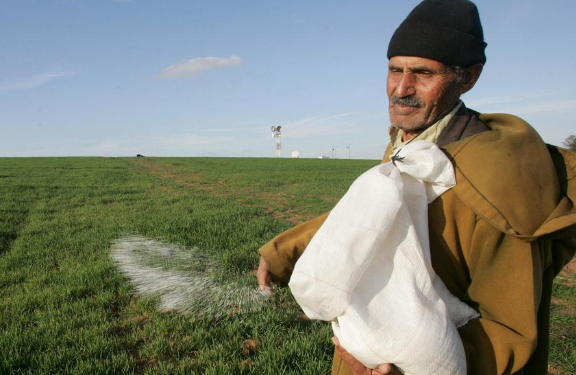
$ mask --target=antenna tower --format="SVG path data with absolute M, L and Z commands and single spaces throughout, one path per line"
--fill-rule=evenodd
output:
M 272 126 L 271 129 L 272 133 L 272 137 L 275 138 L 276 144 L 275 155 L 273 156 L 277 157 L 281 157 L 281 126 L 277 126 L 277 127 Z

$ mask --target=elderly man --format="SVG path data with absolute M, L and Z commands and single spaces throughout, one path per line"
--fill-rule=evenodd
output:
M 576 156 L 568 151 L 546 145 L 532 127 L 517 117 L 501 114 L 481 114 L 467 109 L 460 100 L 461 95 L 473 88 L 485 63 L 483 32 L 476 6 L 467 0 L 425 0 L 413 10 L 394 33 L 388 48 L 389 67 L 387 85 L 391 126 L 390 143 L 383 158 L 386 162 L 407 143 L 419 139 L 435 142 L 443 149 L 454 165 L 457 185 L 430 204 L 428 215 L 430 245 L 433 267 L 451 293 L 480 313 L 480 317 L 472 320 L 458 330 L 465 349 L 469 374 L 546 374 L 549 348 L 549 318 L 553 278 L 574 255 L 576 248 Z M 263 288 L 273 280 L 286 283 L 297 260 L 327 216 L 323 215 L 281 234 L 260 249 L 259 283 Z M 332 374 L 399 374 L 393 364 L 384 364 L 376 369 L 367 369 L 342 348 L 335 339 L 336 349 Z

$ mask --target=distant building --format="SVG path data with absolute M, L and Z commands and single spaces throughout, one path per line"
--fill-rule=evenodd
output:
M 292 158 L 299 158 L 300 154 L 299 151 L 293 151 L 292 154 Z

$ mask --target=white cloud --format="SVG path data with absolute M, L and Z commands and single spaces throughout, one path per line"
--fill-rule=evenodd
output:
M 82 149 L 82 152 L 87 152 L 91 154 L 112 154 L 120 152 L 128 153 L 129 152 L 138 151 L 138 148 L 123 141 L 104 140 L 102 141 L 91 141 L 86 143 Z
M 196 76 L 201 73 L 212 70 L 228 67 L 239 66 L 243 64 L 243 60 L 239 56 L 233 55 L 228 58 L 214 57 L 200 57 L 170 65 L 162 70 L 160 73 L 160 78 L 186 78 Z
M 112 0 L 115 2 L 131 2 L 135 0 L 133 0 Z M 80 1 L 82 0 L 59 0 L 62 2 L 75 2 Z
M 230 144 L 235 140 L 231 137 L 219 136 L 203 136 L 189 133 L 164 136 L 139 136 L 128 139 L 96 139 L 79 142 L 72 142 L 66 146 L 38 147 L 31 146 L 12 155 L 31 156 L 92 156 L 96 155 L 103 156 L 134 156 L 139 153 L 147 155 L 166 156 L 185 156 L 206 154 L 221 155 L 227 152 Z
M 236 132 L 236 133 L 240 132 L 244 133 L 248 131 L 246 128 L 237 127 L 235 128 L 215 128 L 199 129 L 195 129 L 196 132 L 212 133 L 217 132 L 217 133 L 232 132 Z
M 183 150 L 196 148 L 208 145 L 212 146 L 217 145 L 224 145 L 230 141 L 231 137 L 215 136 L 203 136 L 195 134 L 187 133 L 167 136 L 159 136 L 139 137 L 128 140 L 104 140 L 90 141 L 84 144 L 81 150 L 84 153 L 114 155 L 124 155 L 139 152 L 147 152 L 158 149 Z
M 42 86 L 56 79 L 60 78 L 74 75 L 74 73 L 66 72 L 50 72 L 36 75 L 17 81 L 5 83 L 0 83 L 0 90 L 23 90 L 30 89 Z
M 478 98 L 470 96 L 470 97 L 464 99 L 466 106 L 470 108 L 485 107 L 492 107 L 500 105 L 504 105 L 512 103 L 533 101 L 536 100 L 542 100 L 542 98 L 558 95 L 558 90 L 540 89 L 542 90 L 531 90 L 528 92 L 517 92 L 499 96 L 478 97 Z
M 352 115 L 352 113 L 344 113 L 340 114 L 327 116 L 316 116 L 302 119 L 292 122 L 288 122 L 282 125 L 283 135 L 290 138 L 298 138 L 314 136 L 323 136 L 339 134 L 347 134 L 356 133 L 358 130 L 355 125 L 335 120 Z
M 203 145 L 223 144 L 230 141 L 233 138 L 222 136 L 202 136 L 195 134 L 182 134 L 182 135 L 163 137 L 153 137 L 147 138 L 152 142 L 159 145 L 172 147 L 177 148 L 186 148 Z
M 315 136 L 325 136 L 341 134 L 353 134 L 358 132 L 358 129 L 353 126 L 322 125 L 306 128 L 302 128 L 286 131 L 283 135 L 287 136 L 290 138 L 301 138 Z
M 558 112 L 573 111 L 576 109 L 576 99 L 572 99 L 568 100 L 557 100 L 545 102 L 538 104 L 508 108 L 501 112 L 508 113 L 517 115 L 536 114 L 549 113 L 553 113 L 557 114 Z

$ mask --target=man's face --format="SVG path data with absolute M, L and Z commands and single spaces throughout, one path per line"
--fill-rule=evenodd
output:
M 387 92 L 389 99 L 389 113 L 391 124 L 396 127 L 404 130 L 408 133 L 417 133 L 435 122 L 453 108 L 460 96 L 459 84 L 455 83 L 456 74 L 451 68 L 444 64 L 436 61 L 424 58 L 403 56 L 395 56 L 390 59 L 387 83 Z

